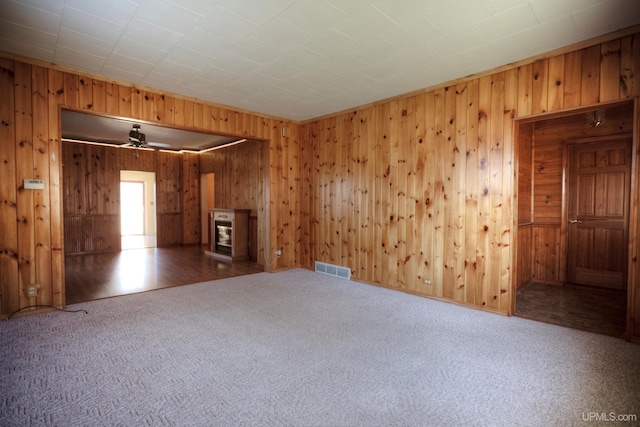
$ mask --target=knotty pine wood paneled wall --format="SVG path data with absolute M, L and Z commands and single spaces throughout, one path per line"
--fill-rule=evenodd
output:
M 136 170 L 156 172 L 156 213 L 158 222 L 157 245 L 162 247 L 193 243 L 198 242 L 200 229 L 199 217 L 193 213 L 199 211 L 199 157 L 191 153 L 180 154 L 150 150 L 136 150 L 89 144 L 62 142 L 63 186 L 63 207 L 65 234 L 65 254 L 119 251 L 121 246 L 120 225 L 120 204 L 119 191 L 121 170 Z M 129 166 L 135 169 L 128 169 L 122 166 Z M 198 179 L 192 179 L 196 173 Z
M 30 63 L 10 57 L 0 57 L 0 189 L 0 315 L 6 315 L 31 304 L 64 306 L 64 242 L 63 205 L 66 201 L 63 191 L 62 146 L 60 139 L 60 108 L 138 120 L 143 123 L 156 123 L 192 130 L 245 137 L 266 142 L 265 186 L 261 193 L 265 214 L 258 227 L 263 237 L 262 253 L 272 253 L 286 245 L 286 251 L 268 270 L 299 266 L 300 252 L 298 199 L 300 186 L 298 124 L 276 118 L 240 111 L 209 103 L 177 97 L 81 74 L 34 62 Z M 199 174 L 199 162 L 191 155 L 166 153 L 135 156 L 126 149 L 116 158 L 120 169 L 156 171 L 159 191 L 166 195 L 158 209 L 160 220 L 157 227 L 168 226 L 177 231 L 165 243 L 182 241 L 188 243 L 199 242 L 199 205 L 196 178 Z M 113 200 L 91 199 L 88 191 L 82 206 L 101 206 L 111 213 Z M 24 190 L 21 185 L 26 178 L 44 179 L 45 190 Z M 39 285 L 39 296 L 28 298 L 25 288 L 33 283 Z M 288 137 L 282 137 L 282 127 L 288 127 Z M 176 175 L 177 169 L 182 169 L 182 176 Z
M 304 175 L 302 192 L 303 266 L 311 269 L 315 260 L 350 267 L 354 279 L 506 314 L 511 312 L 514 303 L 513 286 L 517 260 L 515 247 L 518 222 L 517 177 L 518 147 L 514 121 L 524 118 L 620 100 L 637 98 L 640 93 L 640 35 L 627 35 L 595 45 L 439 88 L 306 122 L 302 129 Z M 639 231 L 636 225 L 632 241 L 631 334 L 640 338 L 640 274 L 637 257 Z M 638 219 L 638 182 L 636 166 L 632 218 Z
M 520 288 L 531 280 L 533 276 L 532 270 L 533 264 L 532 250 L 533 224 L 533 122 L 516 127 L 517 134 L 516 138 L 518 150 L 518 166 L 517 170 L 518 182 L 517 196 L 518 214 L 517 257 L 516 263 L 517 271 L 517 279 L 516 288 Z
M 116 159 L 119 150 L 103 146 L 81 144 L 63 143 L 62 150 L 63 190 L 64 236 L 66 254 L 120 251 L 120 212 L 119 195 L 120 173 Z
M 250 216 L 258 217 L 258 223 L 262 222 L 266 216 L 265 196 L 266 184 L 268 177 L 268 144 L 262 141 L 249 141 L 223 149 L 207 152 L 200 155 L 200 167 L 201 173 L 214 173 L 215 201 L 215 208 L 251 209 Z M 294 249 L 299 239 L 299 233 L 297 229 L 291 240 L 285 238 L 281 245 L 288 247 L 283 253 L 289 259 L 285 262 L 289 265 L 294 265 L 298 262 L 291 257 L 296 253 Z M 256 238 L 259 255 L 259 259 L 265 259 L 261 249 L 264 245 L 264 230 L 258 229 Z M 275 258 L 270 257 L 265 262 L 274 264 Z M 292 221 L 293 210 L 285 217 Z

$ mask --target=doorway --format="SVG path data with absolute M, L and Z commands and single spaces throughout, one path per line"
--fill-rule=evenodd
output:
M 202 173 L 200 180 L 200 187 L 201 195 L 200 193 L 201 209 L 201 245 L 202 245 L 210 249 L 211 224 L 210 215 L 210 210 L 215 207 L 215 173 Z
M 627 266 L 630 234 L 631 160 L 633 156 L 634 102 L 607 105 L 597 113 L 602 119 L 595 124 L 588 118 L 594 114 L 586 110 L 522 120 L 517 123 L 518 147 L 518 185 L 517 272 L 513 313 L 517 316 L 599 333 L 623 337 L 629 333 Z
M 155 199 L 155 172 L 149 172 L 120 170 L 120 216 L 121 246 L 122 250 L 156 247 L 157 241 Z

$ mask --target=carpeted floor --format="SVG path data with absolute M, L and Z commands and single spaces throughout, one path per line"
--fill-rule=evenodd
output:
M 614 338 L 512 317 L 501 316 L 298 269 L 274 274 L 264 273 L 77 304 L 68 308 L 88 310 L 88 314 L 55 312 L 0 322 L 0 426 L 48 425 L 199 426 L 516 426 L 639 425 L 640 412 L 640 345 Z M 626 421 L 618 423 L 609 420 L 620 417 Z

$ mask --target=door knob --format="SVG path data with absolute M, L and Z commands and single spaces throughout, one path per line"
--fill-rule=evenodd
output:
M 575 219 L 571 220 L 569 220 L 569 223 L 572 224 L 581 224 L 582 222 L 582 221 Z

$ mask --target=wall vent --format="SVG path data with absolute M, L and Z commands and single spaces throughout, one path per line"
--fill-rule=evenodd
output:
M 350 276 L 351 272 L 349 268 L 344 267 L 316 261 L 315 264 L 315 271 L 321 273 L 329 275 L 343 279 L 350 280 Z

